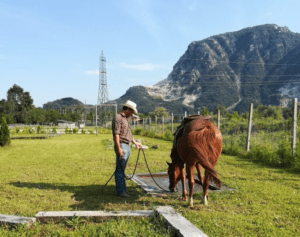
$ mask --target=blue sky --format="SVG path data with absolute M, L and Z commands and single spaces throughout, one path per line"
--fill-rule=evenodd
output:
M 66 97 L 72 97 L 88 104 L 97 104 L 99 80 L 99 57 L 103 49 L 107 62 L 107 79 L 109 99 L 115 99 L 123 95 L 129 87 L 139 85 L 153 85 L 159 81 L 165 79 L 172 70 L 173 66 L 184 53 L 191 42 L 201 40 L 213 35 L 240 30 L 246 27 L 270 23 L 289 27 L 291 31 L 300 33 L 299 14 L 300 0 L 253 0 L 249 1 L 233 0 L 215 0 L 211 1 L 197 0 L 180 0 L 176 1 L 158 0 L 91 0 L 83 1 L 53 0 L 49 1 L 31 0 L 0 0 L 0 99 L 6 99 L 7 90 L 15 84 L 30 92 L 35 106 L 40 107 L 47 102 Z

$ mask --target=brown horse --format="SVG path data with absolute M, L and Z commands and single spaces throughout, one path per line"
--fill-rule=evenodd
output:
M 222 137 L 221 133 L 215 125 L 210 120 L 204 119 L 194 119 L 185 125 L 182 136 L 177 141 L 177 149 L 178 155 L 173 158 L 171 164 L 167 162 L 169 166 L 168 172 L 170 183 L 169 187 L 171 191 L 176 189 L 177 184 L 181 179 L 183 188 L 182 200 L 186 200 L 186 194 L 184 164 L 186 164 L 186 166 L 189 188 L 189 206 L 193 206 L 193 193 L 195 181 L 194 178 L 194 171 L 196 166 L 200 182 L 202 182 L 203 190 L 203 201 L 206 206 L 208 196 L 207 191 L 209 186 L 210 178 L 213 178 L 217 186 L 221 187 L 221 182 L 217 176 L 214 167 L 222 151 Z M 205 177 L 203 181 L 201 172 L 203 166 L 205 170 Z

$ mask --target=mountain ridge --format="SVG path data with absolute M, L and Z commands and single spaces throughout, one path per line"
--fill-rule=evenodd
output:
M 187 108 L 191 111 L 199 111 L 204 107 L 208 107 L 210 111 L 221 105 L 225 105 L 228 110 L 236 110 L 240 112 L 244 112 L 248 110 L 250 103 L 256 104 L 275 105 L 287 106 L 293 97 L 300 97 L 300 87 L 298 84 L 300 73 L 299 67 L 300 63 L 300 34 L 291 32 L 288 27 L 281 27 L 274 24 L 267 24 L 263 25 L 250 27 L 237 31 L 212 36 L 205 39 L 191 42 L 186 51 L 173 66 L 173 69 L 167 78 L 157 83 L 153 86 L 145 86 L 146 91 L 145 95 L 150 101 L 154 98 L 161 98 L 160 104 L 177 103 L 181 101 L 182 107 Z M 125 94 L 135 87 L 131 87 L 126 93 L 118 99 L 113 101 L 120 103 L 125 102 L 123 98 L 130 99 L 130 97 Z M 131 98 L 133 101 L 139 101 L 138 97 L 131 93 Z M 138 103 L 138 107 L 144 106 Z

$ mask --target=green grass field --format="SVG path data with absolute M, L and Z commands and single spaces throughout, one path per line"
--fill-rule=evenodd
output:
M 300 175 L 284 169 L 267 167 L 238 157 L 222 155 L 217 163 L 216 168 L 222 181 L 227 185 L 235 189 L 235 192 L 214 193 L 210 192 L 209 205 L 204 207 L 200 200 L 200 193 L 194 195 L 194 208 L 190 210 L 185 202 L 180 201 L 180 196 L 176 195 L 160 198 L 155 198 L 144 194 L 133 182 L 128 181 L 129 190 L 135 192 L 136 196 L 129 199 L 120 199 L 115 194 L 114 178 L 103 191 L 103 186 L 114 171 L 115 165 L 115 155 L 112 149 L 107 150 L 107 144 L 113 139 L 109 133 L 97 135 L 67 135 L 41 140 L 13 140 L 11 147 L 0 148 L 0 213 L 10 215 L 33 216 L 40 211 L 75 210 L 139 210 L 150 209 L 158 205 L 170 205 L 208 235 L 213 236 L 300 236 L 300 230 Z M 122 219 L 112 220 L 100 223 L 84 222 L 74 220 L 69 223 L 50 223 L 46 225 L 39 223 L 30 227 L 19 227 L 15 229 L 10 229 L 6 226 L 0 227 L 0 236 L 172 236 L 162 223 L 153 219 L 144 218 L 139 220 L 133 219 L 124 220 Z M 166 171 L 172 142 L 150 138 L 142 137 L 143 141 L 150 147 L 155 144 L 159 144 L 159 149 L 150 149 L 145 151 L 152 172 Z M 134 167 L 138 151 L 133 148 L 130 160 L 126 172 L 131 173 Z M 145 164 L 142 159 L 137 169 L 138 174 L 148 172 Z

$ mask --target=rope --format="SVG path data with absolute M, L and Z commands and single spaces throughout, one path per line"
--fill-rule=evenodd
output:
M 135 167 L 133 173 L 132 177 L 128 178 L 125 173 L 125 171 L 122 166 L 121 164 L 121 167 L 125 177 L 127 180 L 131 180 L 135 174 L 137 166 L 139 160 L 140 150 L 139 150 L 137 159 Z M 102 189 L 103 192 L 104 189 L 110 181 L 115 174 L 116 170 L 116 168 L 114 172 L 112 175 L 106 183 Z M 118 163 L 119 165 L 119 160 Z
M 149 168 L 145 154 L 143 149 L 142 149 L 144 157 L 144 159 L 146 163 L 147 168 L 151 177 L 157 186 L 162 189 L 162 190 L 166 192 L 170 192 L 170 190 L 167 190 L 161 187 L 155 180 Z
M 122 169 L 122 170 L 126 179 L 129 180 L 130 180 L 134 177 L 137 167 L 137 166 L 139 159 L 140 154 L 140 150 L 142 150 L 144 157 L 145 162 L 150 175 L 156 185 L 161 189 L 166 192 L 170 192 L 170 191 L 163 188 L 156 182 L 151 172 L 148 164 L 147 161 L 144 151 L 144 149 L 140 149 L 138 153 L 136 164 L 132 175 L 129 179 L 125 174 L 125 171 L 121 165 Z M 114 172 L 112 175 L 106 183 L 102 189 L 103 192 L 104 189 L 110 181 L 114 175 L 116 171 L 116 168 Z

